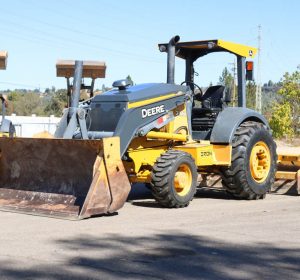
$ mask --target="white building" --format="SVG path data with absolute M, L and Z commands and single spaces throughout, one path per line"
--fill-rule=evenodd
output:
M 12 122 L 15 126 L 16 130 L 16 136 L 19 137 L 31 137 L 35 134 L 47 131 L 48 132 L 53 135 L 56 129 L 57 125 L 60 120 L 60 118 L 53 115 L 49 117 L 39 117 L 33 114 L 32 116 L 18 116 L 14 114 L 10 115 L 12 116 L 8 116 L 4 117 L 6 118 L 12 121 Z M 0 117 L 1 121 L 2 117 Z

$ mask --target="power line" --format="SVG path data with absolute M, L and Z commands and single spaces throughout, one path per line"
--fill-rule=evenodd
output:
M 33 85 L 23 84 L 8 82 L 0 82 L 0 84 L 4 84 L 9 85 L 21 87 L 32 89 L 46 89 L 45 87 L 41 87 L 38 85 Z
M 32 32 L 42 34 L 42 36 L 46 36 L 47 40 L 49 41 L 48 37 L 53 38 L 55 38 L 59 40 L 63 40 L 63 42 L 74 44 L 78 46 L 85 47 L 99 51 L 99 50 L 103 50 L 107 52 L 109 52 L 116 55 L 132 57 L 136 58 L 140 61 L 143 61 L 157 63 L 161 63 L 161 61 L 155 60 L 145 56 L 134 53 L 126 52 L 103 47 L 103 46 L 99 47 L 95 45 L 84 43 L 83 45 L 83 41 L 80 41 L 68 38 L 67 41 L 65 37 L 59 36 L 57 34 L 53 34 L 45 31 L 30 27 L 17 23 L 12 22 L 8 20 L 3 20 L 3 17 L 0 21 L 11 24 L 13 26 L 18 26 L 22 28 L 22 32 L 24 32 L 24 28 Z M 40 38 L 41 42 L 45 40 Z M 60 43 L 62 41 L 59 41 L 59 45 Z
M 49 12 L 58 16 L 62 17 L 65 21 L 66 19 L 70 20 L 71 19 L 77 26 L 79 19 L 79 18 L 73 15 L 75 14 L 71 13 L 61 13 L 62 9 L 53 9 L 53 7 L 48 8 L 50 7 L 41 6 L 39 1 L 34 1 L 34 3 L 31 1 L 35 8 L 36 8 L 43 11 Z M 114 27 L 110 24 L 105 24 L 105 20 L 101 20 L 101 24 L 99 24 L 98 13 L 97 15 L 97 21 L 96 21 L 92 23 L 88 23 L 87 19 L 92 18 L 91 16 L 87 17 L 85 17 L 83 21 L 81 17 L 80 19 L 80 23 L 81 25 L 85 23 L 90 29 L 91 26 L 95 27 L 103 29 L 103 28 L 116 31 L 119 33 L 124 21 L 121 21 L 121 24 L 118 24 L 117 27 Z M 131 35 L 135 38 L 143 38 L 148 39 L 148 36 L 144 36 L 143 34 L 139 33 L 134 33 L 129 30 L 125 30 L 127 35 Z M 84 7 L 80 7 L 81 10 L 86 11 L 86 12 L 89 16 L 93 10 L 89 9 L 85 9 Z M 119 18 L 115 16 L 112 12 L 108 17 L 113 18 L 119 20 Z M 62 3 L 65 3 L 68 8 L 63 10 L 70 11 L 69 6 L 71 6 L 67 3 L 62 1 Z
M 22 19 L 25 19 L 29 21 L 34 22 L 45 25 L 51 27 L 57 28 L 68 31 L 73 33 L 85 35 L 90 37 L 97 38 L 102 40 L 106 40 L 120 44 L 121 43 L 122 44 L 129 45 L 129 43 L 119 40 L 111 38 L 105 36 L 101 36 L 97 34 L 83 31 L 65 26 L 51 23 L 40 20 L 36 18 L 32 18 L 25 15 L 22 15 Z M 17 14 L 11 11 L 4 9 L 6 10 L 1 9 L 6 12 L 5 13 L 5 14 L 9 14 L 13 16 L 13 17 L 20 18 L 20 15 Z M 135 46 L 139 45 L 140 46 L 144 47 L 146 46 L 135 42 Z
M 47 47 L 55 47 L 60 49 L 63 48 L 68 49 L 71 47 L 60 42 L 59 43 L 52 40 L 49 40 L 41 37 L 29 35 L 27 34 L 23 36 L 21 35 L 20 37 L 20 32 L 16 31 L 15 33 L 6 29 L 2 29 L 0 28 L 2 34 L 7 34 L 4 36 L 15 38 L 19 40 L 29 42 L 34 44 L 38 43 L 43 45 Z

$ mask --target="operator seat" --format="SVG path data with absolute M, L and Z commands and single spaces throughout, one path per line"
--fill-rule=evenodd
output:
M 205 109 L 218 108 L 223 109 L 224 105 L 225 89 L 225 87 L 221 85 L 215 85 L 217 86 L 212 86 L 207 89 L 203 95 L 203 96 L 196 95 L 196 100 L 200 101 L 202 106 L 200 107 L 202 108 L 193 108 L 193 110 L 196 109 L 200 109 L 207 108 Z
M 223 108 L 227 106 L 227 102 L 225 100 L 225 87 L 221 85 L 213 86 L 208 88 L 202 96 L 197 95 L 193 98 L 201 102 L 201 107 L 193 107 L 192 112 L 192 119 L 191 117 L 192 125 L 192 133 L 193 139 L 198 140 L 209 140 L 210 135 L 215 122 L 217 117 L 219 113 Z

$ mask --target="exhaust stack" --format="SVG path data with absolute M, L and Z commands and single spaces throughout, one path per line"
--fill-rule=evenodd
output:
M 77 108 L 78 108 L 80 97 L 81 84 L 83 67 L 83 61 L 75 61 L 75 67 L 73 85 L 73 92 L 71 96 L 71 106 L 69 112 L 69 118 L 71 118 L 74 113 L 75 113 Z
M 168 44 L 167 54 L 168 52 L 167 61 L 167 83 L 174 84 L 175 82 L 175 77 L 174 79 L 175 73 L 175 59 L 176 45 L 179 41 L 180 40 L 180 36 L 176 35 L 177 36 L 172 37 Z

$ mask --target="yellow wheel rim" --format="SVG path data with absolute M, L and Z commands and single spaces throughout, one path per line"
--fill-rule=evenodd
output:
M 192 186 L 192 173 L 188 165 L 186 164 L 181 164 L 175 174 L 174 181 L 174 185 L 176 192 L 179 196 L 184 196 L 189 193 L 190 190 Z
M 270 170 L 271 164 L 271 156 L 269 148 L 263 141 L 259 141 L 253 146 L 250 157 L 250 169 L 252 177 L 256 182 L 261 183 L 265 181 L 268 176 Z

